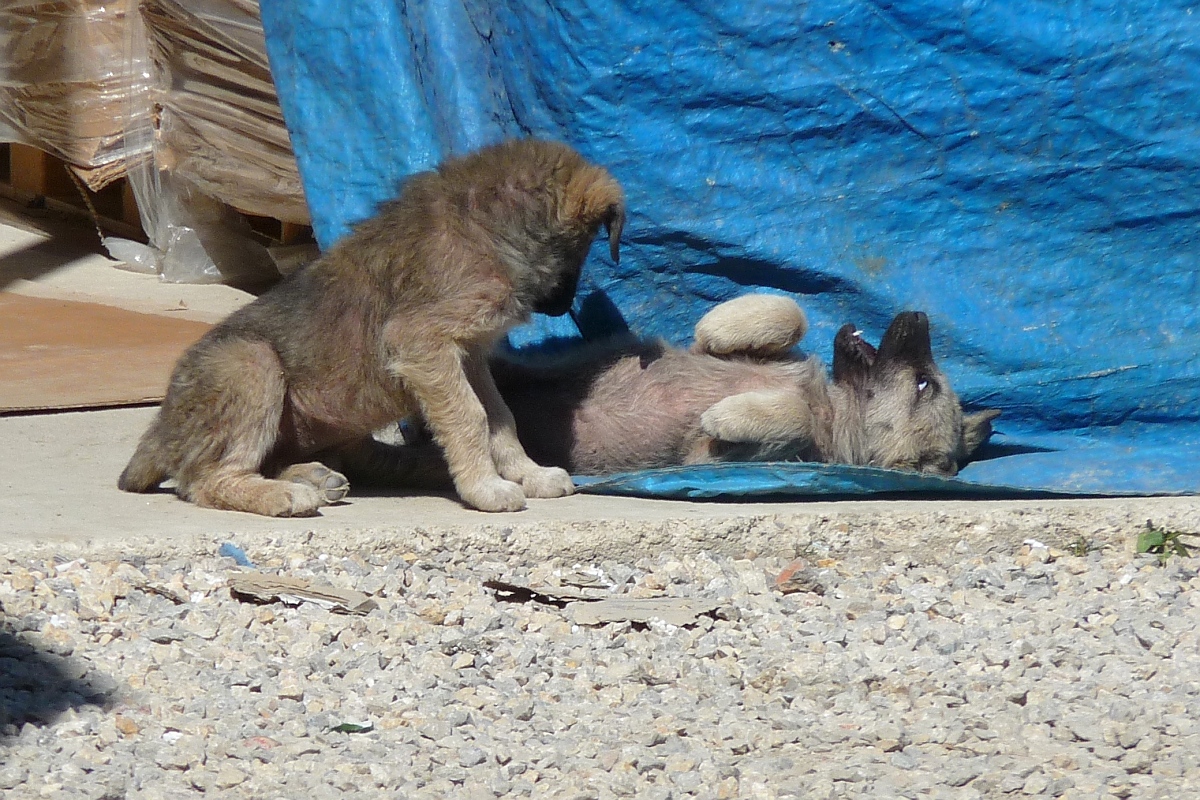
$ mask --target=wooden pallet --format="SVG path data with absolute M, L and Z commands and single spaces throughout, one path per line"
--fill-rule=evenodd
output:
M 16 143 L 0 144 L 0 195 L 20 204 L 33 214 L 46 214 L 89 220 L 104 231 L 129 238 L 145 241 L 133 192 L 127 181 L 119 179 L 98 192 L 90 191 L 72 175 L 64 162 L 31 146 Z
M 126 179 L 120 178 L 97 192 L 87 188 L 75 178 L 64 162 L 31 146 L 15 143 L 0 144 L 0 195 L 21 204 L 32 213 L 51 213 L 56 215 L 89 220 L 104 232 L 141 241 L 146 241 L 132 187 Z M 311 227 L 249 214 L 242 214 L 254 232 L 267 244 L 299 244 L 313 241 Z

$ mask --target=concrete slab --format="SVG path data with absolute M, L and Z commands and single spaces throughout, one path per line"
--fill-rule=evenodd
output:
M 348 500 L 311 519 L 270 519 L 242 513 L 197 508 L 166 492 L 139 496 L 118 491 L 115 480 L 153 415 L 153 407 L 0 418 L 0 448 L 7 466 L 0 481 L 0 552 L 49 551 L 61 555 L 213 552 L 225 540 L 252 549 L 255 542 L 294 542 L 337 552 L 371 549 L 426 552 L 449 548 L 492 555 L 587 560 L 614 558 L 631 560 L 663 551 L 791 556 L 809 550 L 933 548 L 950 545 L 963 535 L 991 537 L 1010 545 L 1030 536 L 1062 547 L 1078 536 L 1133 532 L 1147 518 L 1200 531 L 1200 505 L 1193 498 L 1045 501 L 879 501 L 767 503 L 700 503 L 581 495 L 553 500 L 533 500 L 524 512 L 491 514 L 466 509 L 451 496 L 425 496 L 394 492 L 353 492 Z
M 1006 545 L 1030 537 L 1065 546 L 1076 537 L 1130 540 L 1147 518 L 1189 530 L 1200 530 L 1200 505 L 1195 498 L 1003 502 L 962 501 L 896 502 L 699 503 L 585 496 L 531 502 L 526 512 L 492 515 L 465 509 L 453 497 L 357 492 L 316 519 L 279 520 L 197 508 L 168 493 L 133 495 L 118 491 L 116 479 L 154 413 L 153 407 L 114 410 L 0 417 L 0 449 L 4 466 L 0 484 L 0 554 L 44 553 L 62 557 L 211 552 L 224 541 L 234 541 L 252 551 L 255 542 L 315 547 L 331 552 L 378 550 L 431 552 L 450 547 L 487 558 L 501 556 L 529 559 L 632 559 L 664 551 L 773 555 L 818 554 L 865 548 L 886 552 L 951 546 L 963 536 L 990 538 Z M 251 298 L 246 293 L 223 286 L 165 285 L 154 276 L 123 272 L 101 254 L 94 233 L 51 220 L 30 224 L 9 213 L 7 220 L 0 213 L 0 288 L 37 296 L 87 300 L 137 310 L 215 321 Z
M 219 321 L 253 297 L 246 292 L 223 285 L 187 285 L 166 283 L 151 275 L 131 271 L 107 256 L 94 229 L 76 223 L 47 216 L 36 218 L 24 215 L 14 203 L 0 200 L 0 290 L 29 296 L 101 303 L 130 310 L 209 322 Z

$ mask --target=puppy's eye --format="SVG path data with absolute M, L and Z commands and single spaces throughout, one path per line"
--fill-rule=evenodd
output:
M 918 374 L 916 387 L 918 392 L 921 393 L 925 392 L 930 386 L 930 382 L 927 376 Z

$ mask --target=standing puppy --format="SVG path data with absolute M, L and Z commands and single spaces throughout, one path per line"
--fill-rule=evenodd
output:
M 120 489 L 142 493 L 173 477 L 178 495 L 199 505 L 276 516 L 312 515 L 319 506 L 341 499 L 349 487 L 344 477 L 319 463 L 299 463 L 322 451 L 339 450 L 351 461 L 369 447 L 369 433 L 394 419 L 420 414 L 444 453 L 455 488 L 465 503 L 488 512 L 521 510 L 527 498 L 569 495 L 574 489 L 565 470 L 540 467 L 527 457 L 516 436 L 513 417 L 494 385 L 486 357 L 496 340 L 534 311 L 558 316 L 569 310 L 585 258 L 601 224 L 606 225 L 614 262 L 625 217 L 623 193 L 614 178 L 563 144 L 523 139 L 490 147 L 408 179 L 399 195 L 322 256 L 216 326 L 179 359 L 161 410 L 119 479 Z

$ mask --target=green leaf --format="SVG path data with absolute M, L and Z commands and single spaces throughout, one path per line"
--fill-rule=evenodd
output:
M 331 728 L 332 731 L 346 733 L 363 733 L 373 731 L 373 724 L 362 725 L 351 723 L 343 723 Z
M 1146 530 L 1139 534 L 1137 541 L 1136 550 L 1137 553 L 1157 552 L 1163 547 L 1165 539 L 1163 531 L 1151 528 Z

